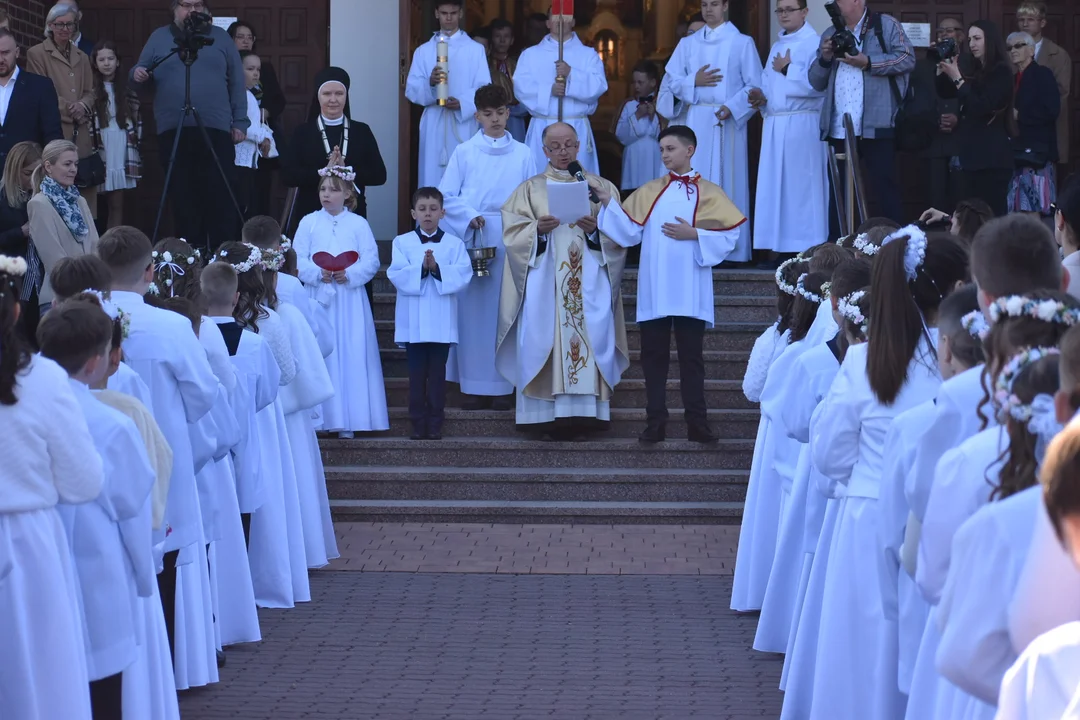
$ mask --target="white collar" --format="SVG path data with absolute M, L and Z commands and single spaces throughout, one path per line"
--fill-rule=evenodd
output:
M 435 237 L 438 233 L 439 229 L 437 225 L 435 231 L 429 234 L 424 231 L 418 224 L 415 229 L 416 233 L 424 237 L 430 238 Z
M 85 396 L 90 394 L 90 387 L 81 381 L 74 378 L 69 375 L 68 380 L 69 380 L 69 384 L 75 394 L 80 394 Z
M 110 293 L 110 299 L 116 304 L 121 304 L 121 301 L 126 301 L 133 304 L 145 304 L 144 296 L 134 292 L 117 290 L 112 290 Z
M 231 316 L 209 316 L 210 320 L 217 324 L 225 324 L 235 322 L 235 318 Z
M 11 86 L 17 79 L 21 71 L 17 64 L 15 68 L 6 85 L 0 85 L 0 87 L 5 88 L 13 87 Z
M 349 208 L 343 208 L 342 211 L 335 215 L 329 212 L 325 207 L 321 207 L 320 211 L 332 220 L 337 220 L 346 215 L 350 214 Z
M 325 126 L 339 126 L 344 124 L 345 116 L 343 112 L 342 116 L 336 119 L 330 119 L 325 116 L 320 114 L 322 121 Z

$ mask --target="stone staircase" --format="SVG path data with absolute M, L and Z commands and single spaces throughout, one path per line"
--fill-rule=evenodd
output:
M 461 397 L 455 384 L 449 385 L 443 441 L 409 441 L 405 352 L 393 344 L 394 289 L 381 272 L 376 279 L 374 312 L 383 365 L 392 429 L 350 440 L 321 439 L 330 502 L 337 520 L 434 522 L 737 523 L 740 519 L 758 421 L 758 409 L 742 395 L 741 382 L 753 341 L 774 318 L 775 287 L 771 272 L 714 270 L 718 325 L 705 338 L 706 392 L 711 424 L 722 440 L 713 447 L 686 442 L 673 340 L 671 373 L 667 388 L 670 417 L 667 443 L 643 447 L 636 439 L 645 422 L 645 391 L 640 362 L 640 335 L 634 323 L 637 269 L 627 269 L 623 283 L 632 364 L 613 394 L 610 431 L 586 442 L 540 442 L 516 431 L 513 411 L 460 411 Z

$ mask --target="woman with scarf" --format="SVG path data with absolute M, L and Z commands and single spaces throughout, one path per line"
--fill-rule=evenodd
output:
M 284 231 L 286 235 L 299 219 L 322 208 L 319 197 L 320 170 L 332 166 L 350 166 L 356 176 L 354 183 L 358 194 L 356 213 L 366 218 L 366 187 L 384 185 L 387 179 L 386 169 L 375 138 L 368 124 L 351 120 L 348 96 L 350 81 L 348 73 L 339 67 L 327 67 L 315 77 L 316 93 L 308 121 L 296 129 L 286 150 L 282 175 L 287 186 L 298 188 Z
M 45 314 L 53 302 L 53 293 L 47 276 L 52 268 L 61 258 L 93 253 L 98 242 L 98 236 L 89 206 L 74 184 L 78 163 L 78 150 L 74 143 L 64 140 L 55 140 L 47 145 L 42 153 L 42 162 L 34 171 L 31 180 L 34 195 L 27 204 L 31 242 L 42 262 L 44 279 L 38 296 L 41 315 Z

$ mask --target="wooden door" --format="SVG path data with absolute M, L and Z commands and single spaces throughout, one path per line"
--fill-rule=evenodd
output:
M 214 4 L 214 14 L 220 17 L 239 17 L 254 26 L 257 41 L 256 48 L 263 60 L 273 64 L 287 100 L 283 121 L 286 139 L 306 117 L 314 91 L 312 84 L 316 73 L 329 63 L 328 27 L 329 21 L 329 0 L 231 0 Z M 83 26 L 85 34 L 95 41 L 110 39 L 118 44 L 125 73 L 137 58 L 147 38 L 154 30 L 171 22 L 172 14 L 166 3 L 148 3 L 144 0 L 99 0 L 83 6 Z M 148 97 L 143 97 L 144 138 L 142 148 L 144 176 L 127 207 L 125 221 L 148 231 L 153 228 L 164 179 L 159 152 L 168 152 L 170 148 L 158 149 L 152 105 Z M 280 217 L 284 196 L 284 187 L 277 181 L 273 195 L 271 216 Z M 166 212 L 162 234 L 171 231 L 171 216 Z

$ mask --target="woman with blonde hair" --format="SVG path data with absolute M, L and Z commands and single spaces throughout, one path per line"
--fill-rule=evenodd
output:
M 27 204 L 31 243 L 42 262 L 44 277 L 39 295 L 40 312 L 44 314 L 53 301 L 53 294 L 47 275 L 60 258 L 94 253 L 98 242 L 98 236 L 89 206 L 74 184 L 78 165 L 78 150 L 74 143 L 64 140 L 55 140 L 45 146 L 41 163 L 32 173 L 31 184 L 34 194 Z
M 24 338 L 33 343 L 39 318 L 38 307 L 38 295 L 44 276 L 42 261 L 29 241 L 30 229 L 27 206 L 32 195 L 31 174 L 41 162 L 42 149 L 36 142 L 24 141 L 14 145 L 7 155 L 0 178 L 0 254 L 22 258 L 28 263 L 19 299 L 23 305 L 18 324 Z
M 93 75 L 89 58 L 73 41 L 78 31 L 79 9 L 74 3 L 58 2 L 47 12 L 44 41 L 28 50 L 26 69 L 30 72 L 47 77 L 52 81 L 57 94 L 64 138 L 75 142 L 78 147 L 78 158 L 85 158 L 97 152 L 96 136 L 92 123 L 92 115 L 95 102 Z M 96 215 L 96 185 L 89 185 L 81 191 Z

